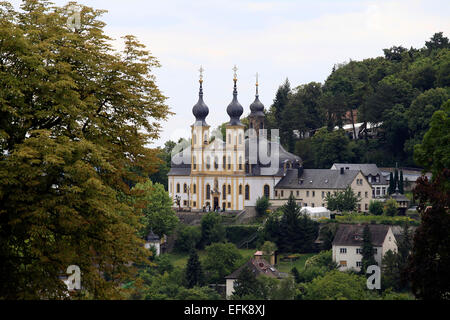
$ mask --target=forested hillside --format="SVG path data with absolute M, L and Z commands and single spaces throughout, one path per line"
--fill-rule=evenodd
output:
M 335 65 L 324 83 L 311 82 L 292 88 L 288 80 L 279 87 L 272 105 L 266 113 L 268 129 L 279 128 L 281 141 L 286 148 L 302 157 L 306 168 L 329 168 L 333 162 L 373 162 L 380 166 L 393 166 L 397 161 L 400 166 L 418 166 L 413 159 L 414 145 L 419 144 L 428 130 L 431 117 L 450 98 L 450 48 L 449 39 L 442 33 L 435 33 L 420 49 L 412 48 L 408 49 L 400 45 L 383 50 L 384 56 Z M 335 126 L 341 128 L 346 124 L 363 123 L 363 127 L 369 124 L 380 124 L 380 130 L 376 137 L 363 136 L 361 140 L 350 140 L 343 130 L 334 130 Z M 299 134 L 315 133 L 312 137 L 300 138 L 294 133 L 295 129 Z

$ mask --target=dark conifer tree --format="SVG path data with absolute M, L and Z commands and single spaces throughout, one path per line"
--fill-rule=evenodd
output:
M 399 193 L 404 194 L 404 190 L 403 177 L 403 171 L 400 171 L 400 175 L 399 179 L 398 184 Z
M 204 276 L 202 268 L 197 252 L 194 250 L 192 250 L 189 259 L 187 263 L 186 272 L 185 276 L 186 276 L 187 287 L 189 288 L 193 288 L 195 286 L 202 286 L 204 283 Z
M 363 236 L 362 255 L 362 264 L 361 273 L 364 274 L 369 266 L 371 265 L 375 265 L 377 264 L 375 260 L 374 255 L 375 254 L 372 242 L 371 237 L 369 226 L 370 225 L 365 225 L 363 232 Z

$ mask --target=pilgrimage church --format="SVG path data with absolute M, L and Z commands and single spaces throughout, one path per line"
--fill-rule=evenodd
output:
M 238 99 L 236 67 L 234 67 L 234 77 L 233 98 L 226 110 L 230 120 L 226 125 L 226 132 L 225 137 L 211 136 L 210 127 L 206 120 L 210 110 L 203 99 L 203 69 L 200 67 L 200 77 L 199 100 L 191 109 L 196 121 L 191 125 L 191 143 L 181 151 L 172 156 L 171 170 L 168 174 L 168 183 L 170 196 L 180 207 L 196 211 L 214 210 L 229 211 L 240 211 L 248 207 L 254 207 L 258 198 L 265 196 L 271 199 L 275 197 L 275 187 L 290 169 L 302 170 L 302 159 L 286 151 L 280 144 L 276 136 L 268 141 L 265 128 L 264 105 L 260 102 L 258 92 L 258 79 L 256 83 L 256 96 L 254 102 L 250 104 L 249 126 L 248 131 L 240 119 L 244 110 Z

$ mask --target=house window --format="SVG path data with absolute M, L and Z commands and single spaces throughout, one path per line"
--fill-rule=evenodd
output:
M 245 188 L 245 200 L 250 200 L 250 190 L 249 185 L 246 185 Z
M 312 207 L 315 207 L 315 203 L 312 203 Z
M 187 206 L 187 200 L 184 200 L 183 202 L 183 206 Z
M 284 197 L 284 190 L 281 190 L 281 197 Z
M 362 267 L 362 262 L 361 261 L 357 261 L 356 264 L 357 267 Z
M 342 254 L 346 254 L 347 250 L 347 248 L 340 248 L 340 253 Z
M 368 204 L 365 204 L 365 210 L 368 210 Z
M 299 195 L 299 191 L 297 189 L 296 194 L 298 198 Z
M 325 192 L 323 190 L 322 192 L 322 198 L 326 197 L 325 196 Z
M 229 207 L 227 208 L 231 208 L 231 202 L 228 202 L 227 206 Z
M 193 207 L 196 207 L 196 201 L 193 201 Z
M 304 203 L 304 207 L 307 207 L 309 205 L 306 203 Z
M 361 211 L 361 204 L 358 204 L 358 211 Z
M 312 197 L 315 197 L 315 191 L 312 191 Z
M 365 194 L 365 198 L 368 198 L 368 192 L 366 190 Z
M 358 193 L 358 197 L 361 197 L 361 192 L 359 191 Z
M 176 192 L 179 193 L 180 193 L 180 185 L 181 184 L 177 183 L 176 188 Z
M 206 199 L 210 199 L 210 186 L 208 183 L 206 186 Z
M 265 186 L 264 184 L 263 193 L 266 198 L 270 198 L 270 189 L 269 185 L 266 184 Z
M 342 259 L 339 263 L 341 267 L 346 267 L 347 265 L 347 261 L 342 261 Z
M 273 192 L 275 193 L 275 197 L 278 197 L 278 191 L 276 190 Z
M 377 254 L 377 248 L 373 248 L 374 250 L 374 254 Z
M 309 191 L 306 191 L 306 196 L 309 197 Z
M 356 250 L 356 254 L 362 254 L 362 248 L 357 248 Z

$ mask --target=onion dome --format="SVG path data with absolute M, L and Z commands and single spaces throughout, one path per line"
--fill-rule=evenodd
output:
M 203 91 L 202 87 L 203 79 L 203 69 L 201 66 L 200 71 L 200 78 L 199 82 L 200 84 L 199 95 L 199 99 L 197 103 L 193 106 L 192 112 L 193 114 L 196 118 L 195 124 L 193 125 L 200 126 L 207 126 L 207 124 L 205 120 L 209 113 L 209 109 L 208 107 L 203 100 Z
M 243 109 L 242 105 L 238 102 L 237 97 L 237 77 L 236 73 L 237 69 L 236 66 L 232 69 L 235 71 L 234 78 L 234 83 L 233 98 L 232 102 L 228 105 L 227 110 L 228 115 L 230 116 L 230 120 L 229 125 L 243 125 L 240 121 L 240 117 L 243 113 Z
M 257 78 L 256 85 L 256 90 L 255 101 L 250 105 L 251 115 L 258 116 L 264 116 L 264 105 L 260 102 L 259 98 L 259 94 L 258 87 L 259 86 L 258 82 L 258 78 Z M 256 75 L 257 77 L 258 77 L 258 75 Z

